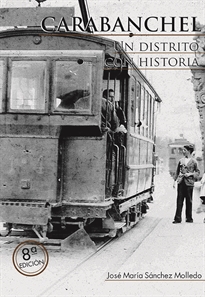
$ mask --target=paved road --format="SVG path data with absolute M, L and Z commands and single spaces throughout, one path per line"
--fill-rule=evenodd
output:
M 165 173 L 156 177 L 156 187 L 154 203 L 150 205 L 150 210 L 144 219 L 140 221 L 138 225 L 125 234 L 118 240 L 115 241 L 87 262 L 76 269 L 72 272 L 72 268 L 77 264 L 77 255 L 62 255 L 55 257 L 54 253 L 51 253 L 49 266 L 43 273 L 38 276 L 31 278 L 20 275 L 13 267 L 10 258 L 11 250 L 8 254 L 1 253 L 2 256 L 1 297 L 14 296 L 94 296 L 133 296 L 146 297 L 150 296 L 185 297 L 190 296 L 204 297 L 204 281 L 205 277 L 204 264 L 204 229 L 203 218 L 204 214 L 196 214 L 196 209 L 199 203 L 196 195 L 194 195 L 193 215 L 194 223 L 190 224 L 184 222 L 176 225 L 172 224 L 175 208 L 176 192 L 172 187 L 173 182 L 169 175 Z

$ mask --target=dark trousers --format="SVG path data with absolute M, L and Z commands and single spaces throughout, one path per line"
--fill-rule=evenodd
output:
M 181 222 L 181 215 L 183 206 L 184 198 L 186 199 L 186 220 L 192 220 L 192 200 L 193 186 L 187 186 L 183 180 L 179 185 L 178 183 L 177 196 L 177 207 L 175 216 L 174 220 L 178 222 Z

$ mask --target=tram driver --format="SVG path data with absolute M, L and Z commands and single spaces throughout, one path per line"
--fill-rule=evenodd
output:
M 102 109 L 101 113 L 102 119 L 102 131 L 104 132 L 108 131 L 109 132 L 115 132 L 115 131 L 119 126 L 119 122 L 114 106 L 111 101 L 109 97 L 107 97 L 107 93 L 106 92 L 104 92 L 108 90 L 104 90 L 102 100 Z
M 108 89 L 110 90 L 105 89 L 103 92 L 102 105 L 102 126 L 103 130 L 106 125 L 114 132 L 119 132 L 126 133 L 127 131 L 125 127 L 126 125 L 126 118 L 124 112 L 120 106 L 119 105 L 118 101 L 115 101 L 114 98 L 115 94 L 113 89 Z M 107 107 L 107 124 L 106 121 L 106 105 Z

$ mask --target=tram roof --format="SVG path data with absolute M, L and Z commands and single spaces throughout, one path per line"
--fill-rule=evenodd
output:
M 155 95 L 155 100 L 158 102 L 162 102 L 162 100 L 154 88 L 150 83 L 148 80 L 138 67 L 130 57 L 125 51 L 118 41 L 116 41 L 112 39 L 99 36 L 96 34 L 81 32 L 74 31 L 71 31 L 67 32 L 52 32 L 53 37 L 54 36 L 65 37 L 73 37 L 91 41 L 97 43 L 103 44 L 109 48 L 115 48 L 115 49 L 118 53 L 118 54 L 123 56 L 130 65 L 131 63 L 133 68 L 149 87 L 153 92 Z M 0 31 L 0 38 L 23 35 L 36 34 L 40 34 L 45 36 L 47 35 L 51 35 L 51 33 L 44 32 L 40 27 L 29 27 L 25 28 L 9 28 L 5 30 Z
M 180 139 L 175 139 L 175 142 L 169 143 L 169 146 L 172 147 L 183 147 L 184 145 L 191 144 L 187 139 L 183 138 L 178 138 Z

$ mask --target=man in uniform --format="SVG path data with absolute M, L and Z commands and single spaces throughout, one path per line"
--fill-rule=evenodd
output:
M 109 92 L 107 95 L 107 90 L 104 90 L 103 94 L 102 103 L 102 129 L 105 130 L 107 129 L 113 131 L 111 132 L 115 132 L 115 131 L 119 125 L 119 121 L 117 116 L 116 113 L 115 108 L 112 102 L 111 103 L 111 99 L 109 96 Z M 108 94 L 108 98 L 107 96 Z

